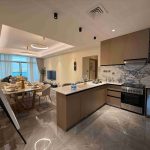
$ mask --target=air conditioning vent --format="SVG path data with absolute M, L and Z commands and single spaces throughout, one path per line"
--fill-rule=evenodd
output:
M 108 12 L 105 7 L 101 4 L 99 4 L 99 5 L 89 10 L 88 14 L 93 18 L 97 17 L 95 16 L 100 16 L 104 14 L 104 13 L 108 13 Z

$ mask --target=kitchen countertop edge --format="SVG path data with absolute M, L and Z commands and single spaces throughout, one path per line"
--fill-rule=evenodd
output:
M 107 85 L 113 85 L 120 86 L 123 84 L 121 83 L 105 83 L 95 84 L 91 83 L 91 86 L 85 88 L 81 88 L 73 91 L 73 89 L 72 91 L 70 86 L 63 87 L 59 87 L 55 89 L 53 89 L 57 92 L 66 96 L 74 94 L 85 91 L 91 89 L 102 86 Z M 66 87 L 70 88 L 69 92 L 64 92 Z

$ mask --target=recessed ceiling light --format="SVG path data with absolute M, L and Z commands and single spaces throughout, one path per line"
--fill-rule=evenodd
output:
M 40 44 L 38 44 L 34 43 L 36 44 L 31 44 L 31 47 L 35 49 L 43 50 L 47 50 L 49 48 L 47 46 Z
M 112 32 L 115 32 L 117 30 L 113 29 L 112 28 Z

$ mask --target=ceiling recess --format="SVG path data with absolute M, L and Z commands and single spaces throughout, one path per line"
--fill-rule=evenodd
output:
M 108 13 L 108 11 L 102 4 L 98 4 L 98 5 L 89 10 L 88 13 L 90 16 L 90 17 L 94 18 L 98 16 L 100 16 L 106 13 Z
M 27 47 L 27 51 L 20 52 L 22 53 L 32 55 L 33 54 L 31 50 L 30 52 L 28 45 Z

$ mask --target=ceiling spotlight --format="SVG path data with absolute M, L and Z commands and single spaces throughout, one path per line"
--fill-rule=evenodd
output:
M 96 40 L 96 36 L 94 36 L 94 40 Z
M 117 30 L 113 29 L 112 28 L 112 32 L 115 32 Z
M 82 27 L 79 27 L 79 32 L 82 32 Z
M 54 12 L 54 19 L 58 19 L 58 13 L 56 12 Z

